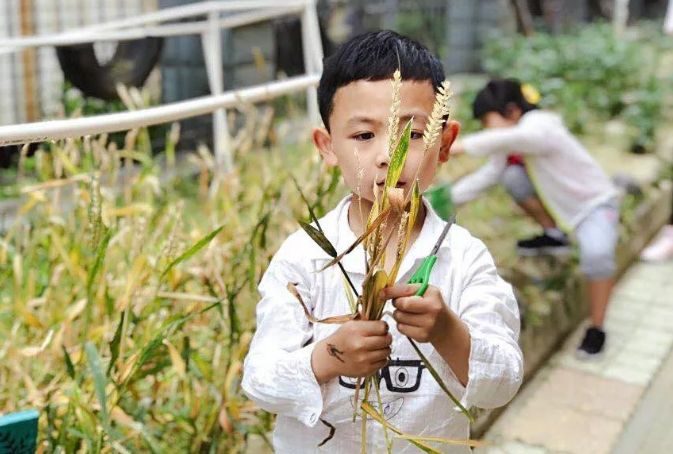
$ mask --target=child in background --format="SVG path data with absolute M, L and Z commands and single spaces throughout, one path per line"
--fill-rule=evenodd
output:
M 663 262 L 669 260 L 673 260 L 673 210 L 668 224 L 664 226 L 659 234 L 640 254 L 640 259 L 646 262 Z
M 545 254 L 560 255 L 568 252 L 569 241 L 565 231 L 574 233 L 578 243 L 580 256 L 580 269 L 589 279 L 590 325 L 577 351 L 580 358 L 598 358 L 603 351 L 606 335 L 602 328 L 613 284 L 613 276 L 616 270 L 615 251 L 618 238 L 617 228 L 619 219 L 618 191 L 595 160 L 570 132 L 557 114 L 539 109 L 525 98 L 521 85 L 516 79 L 496 79 L 491 81 L 478 93 L 473 104 L 473 116 L 482 122 L 485 130 L 468 136 L 454 145 L 453 154 L 465 152 L 476 157 L 489 157 L 488 163 L 474 174 L 458 182 L 451 193 L 455 203 L 466 202 L 486 186 L 481 174 L 498 175 L 516 201 L 543 229 L 542 235 L 516 243 L 520 254 L 531 256 Z M 507 157 L 512 154 L 523 155 L 524 166 L 507 166 Z
M 297 300 L 285 287 L 294 282 L 310 312 L 318 319 L 352 312 L 344 287 L 344 278 L 337 267 L 315 272 L 332 259 L 301 229 L 290 236 L 276 252 L 258 288 L 262 298 L 257 307 L 257 329 L 245 362 L 242 386 L 247 395 L 262 408 L 277 415 L 273 441 L 276 454 L 340 453 L 361 452 L 361 421 L 352 422 L 354 410 L 360 406 L 353 400 L 358 379 L 377 372 L 385 418 L 405 433 L 459 439 L 469 439 L 469 423 L 425 368 L 405 336 L 414 339 L 451 391 L 467 407 L 493 408 L 506 404 L 518 390 L 523 376 L 523 356 L 518 345 L 519 313 L 510 286 L 498 277 L 492 258 L 483 243 L 458 226 L 453 226 L 442 244 L 424 296 L 413 296 L 419 285 L 397 284 L 382 291 L 381 298 L 388 301 L 383 321 L 352 320 L 341 325 L 310 323 Z M 387 130 L 392 96 L 391 78 L 398 67 L 401 73 L 399 117 L 401 125 L 414 118 L 408 155 L 398 186 L 408 193 L 417 174 L 421 193 L 429 187 L 438 166 L 446 161 L 460 126 L 452 120 L 443 125 L 438 142 L 423 153 L 423 132 L 432 115 L 435 96 L 445 77 L 440 60 L 423 46 L 390 30 L 356 36 L 326 60 L 318 91 L 319 107 L 325 127 L 314 130 L 312 138 L 326 165 L 339 167 L 351 194 L 319 221 L 326 236 L 339 252 L 345 250 L 363 233 L 376 191 L 383 187 L 389 163 Z M 417 266 L 429 254 L 445 225 L 424 198 L 397 281 L 406 283 Z M 341 262 L 358 290 L 366 276 L 364 250 L 361 244 Z M 383 429 L 369 418 L 367 434 L 367 452 L 387 452 Z M 416 453 L 419 449 L 404 440 L 394 440 L 394 453 Z M 442 452 L 469 454 L 469 447 L 445 445 Z M 333 438 L 317 448 L 330 432 L 327 422 L 336 429 Z M 388 219 L 386 228 L 396 231 L 399 219 Z M 378 410 L 377 398 L 369 401 Z M 388 257 L 395 257 L 395 250 L 388 250 Z M 395 237 L 388 248 L 396 248 Z

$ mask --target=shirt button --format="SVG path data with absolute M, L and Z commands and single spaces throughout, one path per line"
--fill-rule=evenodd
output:
M 317 415 L 316 413 L 312 413 L 310 416 L 309 421 L 312 425 L 313 424 L 317 421 Z

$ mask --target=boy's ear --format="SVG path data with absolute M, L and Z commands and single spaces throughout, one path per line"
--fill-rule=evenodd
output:
M 325 164 L 331 167 L 337 166 L 338 162 L 336 155 L 333 151 L 332 141 L 329 132 L 323 127 L 313 129 L 312 136 L 314 145 L 316 146 Z
M 456 139 L 460 131 L 460 124 L 456 121 L 451 120 L 443 126 L 439 155 L 439 162 L 442 163 L 448 161 L 450 154 L 450 150 L 451 146 Z

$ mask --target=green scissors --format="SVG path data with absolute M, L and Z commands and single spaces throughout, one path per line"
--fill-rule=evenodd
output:
M 444 228 L 438 240 L 434 246 L 429 256 L 427 256 L 413 274 L 407 283 L 412 284 L 422 284 L 415 294 L 415 296 L 422 296 L 425 292 L 429 284 L 430 273 L 437 259 L 437 253 L 439 249 L 455 220 L 455 214 L 453 214 Z

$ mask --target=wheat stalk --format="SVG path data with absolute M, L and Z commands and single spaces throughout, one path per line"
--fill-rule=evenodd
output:
M 450 115 L 450 107 L 449 103 L 452 93 L 450 90 L 450 82 L 446 79 L 438 89 L 438 93 L 436 94 L 430 119 L 426 125 L 423 136 L 424 146 L 423 153 L 425 154 L 435 143 L 440 134 L 440 133 L 448 115 Z
M 390 109 L 390 115 L 388 119 L 388 128 L 387 132 L 388 136 L 388 155 L 391 156 L 394 150 L 396 144 L 399 125 L 399 110 L 401 103 L 400 96 L 400 92 L 402 84 L 401 74 L 398 68 L 394 73 L 391 83 L 392 87 L 392 101 Z

